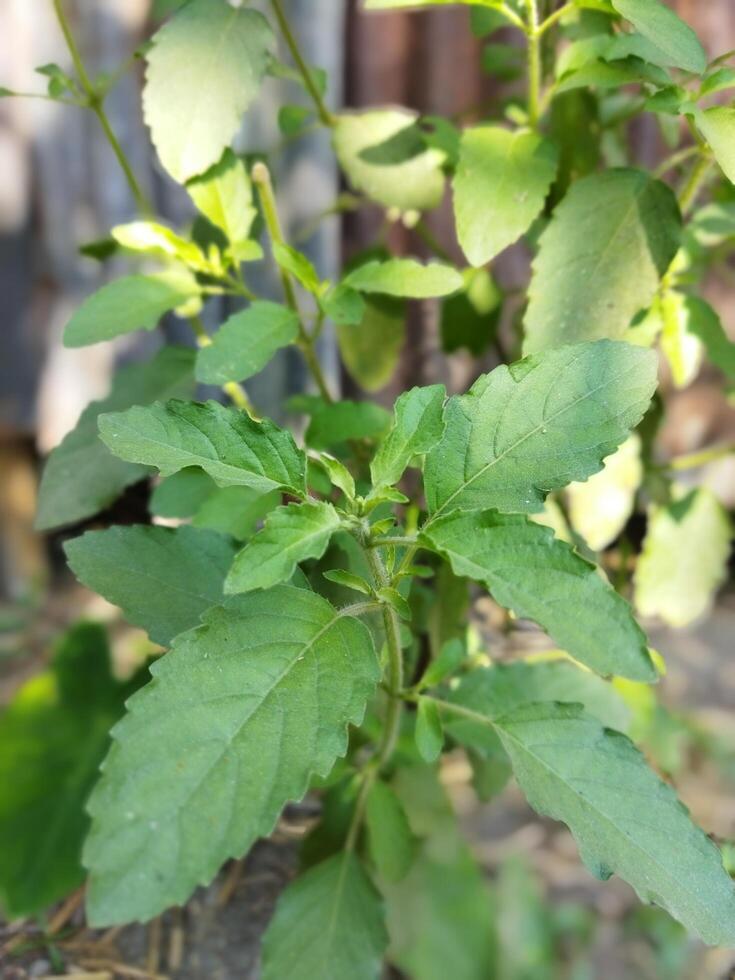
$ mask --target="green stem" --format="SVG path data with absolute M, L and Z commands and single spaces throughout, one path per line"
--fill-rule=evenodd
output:
M 697 468 L 726 457 L 735 453 L 735 444 L 727 444 L 713 447 L 693 453 L 675 457 L 668 463 L 668 468 L 675 471 L 683 471 Z
M 689 146 L 675 152 L 665 159 L 654 172 L 653 176 L 657 179 L 662 178 L 665 174 L 679 166 L 700 152 L 700 147 L 696 146 Z
M 301 75 L 306 89 L 314 103 L 319 118 L 322 124 L 328 127 L 332 127 L 337 123 L 334 115 L 329 111 L 315 82 L 311 71 L 302 55 L 296 38 L 282 6 L 282 0 L 271 0 L 271 4 L 280 29 L 291 55 Z
M 528 113 L 529 125 L 533 128 L 537 127 L 540 116 L 541 88 L 541 52 L 538 7 L 538 0 L 526 0 L 528 18 L 525 29 L 528 41 Z
M 279 271 L 287 304 L 296 314 L 298 319 L 299 346 L 320 393 L 324 400 L 330 403 L 334 401 L 317 356 L 313 340 L 305 328 L 299 307 L 292 277 L 288 271 L 279 266 Z M 260 162 L 253 166 L 251 176 L 259 194 L 264 220 L 272 243 L 285 245 L 269 170 L 264 163 Z
M 687 214 L 695 202 L 702 188 L 713 162 L 712 156 L 703 154 L 694 167 L 678 196 L 679 205 L 683 215 Z
M 515 11 L 510 8 L 505 4 L 501 4 L 497 9 L 497 12 L 503 16 L 511 23 L 520 30 L 525 31 L 525 24 L 521 17 L 518 16 Z
M 112 128 L 104 107 L 104 100 L 95 87 L 86 69 L 67 17 L 62 5 L 62 0 L 52 0 L 55 13 L 71 57 L 79 81 L 87 97 L 87 105 L 95 114 L 123 172 L 137 205 L 142 212 L 149 215 L 153 213 L 152 207 L 140 186 L 124 151 Z
M 403 663 L 400 639 L 400 624 L 395 610 L 384 604 L 382 608 L 388 655 L 388 673 L 387 682 L 388 703 L 381 741 L 375 756 L 364 770 L 362 783 L 358 795 L 345 847 L 348 852 L 354 849 L 363 819 L 370 790 L 381 770 L 393 754 L 399 735 L 404 702 L 402 694 L 403 682 Z M 378 552 L 368 547 L 363 548 L 370 567 L 376 589 L 389 587 L 390 580 L 381 557 Z
M 386 537 L 376 538 L 368 542 L 367 546 L 370 548 L 379 548 L 389 546 L 408 547 L 412 547 L 416 545 L 416 538 L 407 536 L 384 536 Z
M 222 389 L 237 407 L 247 412 L 251 418 L 257 420 L 258 416 L 243 386 L 234 380 L 222 384 Z M 197 345 L 200 349 L 211 345 L 212 342 L 199 316 L 191 316 L 189 320 Z
M 432 252 L 439 258 L 445 262 L 453 265 L 453 259 L 450 254 L 439 241 L 431 230 L 423 220 L 419 220 L 414 227 L 414 230 L 417 235 Z
M 564 4 L 554 12 L 547 17 L 538 27 L 538 36 L 542 35 L 563 17 L 567 13 L 577 8 L 577 4 L 573 2 L 569 2 Z

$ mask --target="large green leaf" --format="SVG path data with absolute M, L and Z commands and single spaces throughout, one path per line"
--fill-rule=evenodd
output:
M 151 330 L 155 328 L 163 314 L 199 295 L 199 289 L 193 277 L 183 271 L 143 275 L 133 275 L 116 280 L 106 285 L 87 299 L 76 311 L 67 325 L 64 335 L 64 345 L 68 347 L 79 347 L 111 339 L 115 337 L 142 329 Z
M 172 400 L 165 404 L 159 403 L 149 407 L 134 407 L 125 412 L 100 416 L 99 422 L 100 435 L 109 448 L 122 459 L 158 468 L 163 476 L 167 476 L 187 467 L 198 466 L 211 476 L 219 486 L 246 485 L 263 492 L 281 488 L 297 496 L 305 495 L 305 456 L 296 446 L 291 434 L 268 420 L 256 422 L 243 412 L 211 401 L 204 404 Z
M 89 532 L 64 544 L 69 566 L 82 583 L 122 609 L 129 622 L 146 630 L 153 641 L 167 646 L 175 636 L 199 624 L 201 616 L 206 610 L 222 601 L 224 580 L 236 550 L 229 540 L 216 533 L 187 526 L 172 528 L 153 526 L 124 526 Z
M 329 502 L 311 501 L 277 508 L 268 515 L 263 527 L 236 557 L 225 583 L 225 590 L 229 593 L 247 592 L 256 589 L 266 589 L 290 579 L 299 563 L 308 559 L 322 558 L 332 536 L 340 527 L 340 516 Z
M 98 418 L 102 413 L 120 411 L 134 405 L 145 405 L 159 398 L 186 397 L 193 389 L 194 350 L 167 346 L 157 353 L 150 361 L 125 367 L 116 373 L 110 393 L 105 399 L 90 404 L 83 412 L 76 426 L 50 455 L 44 470 L 39 493 L 39 505 L 36 526 L 42 530 L 78 521 L 93 515 L 113 502 L 126 487 L 144 478 L 150 471 L 144 466 L 122 461 L 112 456 L 98 435 Z
M 700 74 L 705 70 L 707 63 L 707 56 L 695 32 L 666 5 L 658 0 L 611 0 L 615 10 L 632 23 L 641 34 L 668 56 L 670 65 L 692 72 Z
M 94 823 L 83 856 L 90 873 L 87 913 L 96 925 L 151 919 L 170 905 L 183 903 L 197 884 L 208 883 L 226 859 L 243 855 L 257 838 L 269 834 L 285 802 L 303 797 L 313 773 L 324 777 L 347 748 L 347 725 L 360 723 L 380 673 L 369 630 L 356 619 L 341 614 L 324 599 L 306 590 L 283 585 L 271 591 L 235 597 L 204 615 L 204 625 L 177 638 L 170 652 L 152 667 L 153 680 L 129 702 L 128 713 L 114 731 L 114 742 L 89 806 Z
M 213 224 L 225 233 L 229 242 L 233 244 L 240 243 L 247 239 L 257 212 L 253 200 L 252 186 L 246 171 L 244 162 L 227 148 L 221 160 L 202 175 L 193 179 L 187 183 L 187 190 L 198 210 Z
M 497 126 L 479 126 L 464 131 L 461 141 L 459 161 L 453 185 L 455 216 L 459 241 L 467 258 L 475 266 L 483 266 L 524 234 L 541 211 L 557 170 L 557 152 L 553 144 L 529 131 L 513 131 Z
M 135 690 L 136 682 L 121 683 L 113 679 L 106 633 L 101 626 L 81 623 L 70 630 L 58 643 L 50 668 L 24 684 L 0 717 L 0 874 L 0 898 L 9 917 L 36 915 L 85 880 L 81 860 L 82 843 L 90 823 L 83 809 L 109 742 L 109 730 L 123 711 L 124 700 Z
M 293 342 L 298 334 L 298 319 L 295 313 L 282 305 L 266 301 L 257 301 L 247 309 L 231 316 L 211 338 L 211 343 L 200 349 L 197 356 L 196 371 L 197 380 L 210 384 L 224 384 L 229 381 L 241 381 L 249 378 L 263 369 L 279 349 Z
M 433 516 L 453 510 L 497 509 L 512 512 L 540 511 L 546 494 L 575 480 L 582 480 L 601 469 L 603 459 L 617 448 L 645 413 L 656 385 L 657 359 L 653 352 L 618 342 L 602 341 L 550 350 L 480 377 L 467 395 L 450 398 L 445 409 L 446 434 L 426 458 L 425 477 L 427 503 Z
M 357 858 L 351 853 L 340 853 L 313 867 L 289 886 L 280 898 L 273 918 L 263 940 L 263 980 L 378 980 L 381 972 L 382 957 L 388 941 L 381 898 Z
M 425 265 L 413 259 L 405 258 L 394 258 L 383 261 L 374 260 L 356 268 L 345 277 L 344 285 L 361 292 L 374 293 L 402 298 L 430 298 L 448 295 L 462 288 L 464 281 L 460 273 L 453 268 L 443 263 L 431 262 Z
M 392 788 L 386 783 L 378 779 L 373 784 L 368 795 L 365 813 L 366 828 L 368 833 L 369 851 L 379 875 L 389 881 L 400 881 L 408 872 L 415 854 L 415 839 L 412 834 L 403 806 Z
M 642 615 L 658 616 L 674 627 L 684 626 L 705 614 L 710 608 L 717 590 L 726 579 L 728 559 L 731 551 L 732 527 L 728 514 L 709 490 L 702 488 L 687 493 L 683 488 L 678 499 L 667 506 L 653 507 L 649 515 L 649 525 L 635 574 L 635 603 Z
M 455 573 L 482 582 L 498 602 L 520 616 L 535 620 L 560 647 L 572 656 L 601 674 L 617 674 L 637 680 L 653 681 L 657 677 L 647 649 L 646 637 L 636 623 L 629 605 L 598 573 L 596 567 L 581 557 L 567 544 L 555 538 L 552 531 L 520 515 L 505 515 L 491 511 L 483 513 L 453 514 L 433 522 L 422 536 L 422 540 L 449 560 Z
M 333 131 L 334 148 L 340 164 L 352 186 L 386 208 L 397 208 L 402 211 L 431 209 L 437 206 L 442 198 L 445 183 L 442 168 L 445 158 L 443 153 L 433 148 L 427 148 L 416 131 L 416 113 L 401 109 L 383 109 L 339 115 Z
M 162 164 L 179 183 L 200 174 L 217 163 L 239 128 L 242 115 L 257 93 L 275 46 L 274 35 L 267 21 L 258 12 L 220 0 L 191 0 L 154 36 L 152 47 L 147 54 L 148 65 L 143 101 L 145 117 Z
M 636 313 L 650 306 L 662 278 L 679 248 L 681 216 L 673 193 L 666 185 L 635 169 L 614 169 L 578 180 L 556 209 L 550 223 L 540 239 L 540 249 L 534 262 L 529 304 L 525 320 L 527 353 L 563 344 L 601 338 L 620 339 Z
M 708 109 L 696 115 L 697 126 L 709 144 L 720 167 L 730 182 L 735 183 L 735 108 L 722 106 L 716 106 Z
M 402 394 L 395 403 L 393 426 L 381 444 L 371 464 L 371 475 L 375 488 L 389 486 L 397 482 L 415 457 L 428 453 L 440 440 L 444 431 L 444 407 L 446 392 L 443 384 L 419 388 L 414 388 Z
M 524 706 L 495 722 L 495 727 L 511 760 L 516 778 L 532 806 L 542 814 L 566 822 L 576 839 L 584 862 L 594 875 L 604 880 L 616 873 L 635 888 L 642 900 L 660 905 L 706 942 L 715 945 L 735 946 L 735 886 L 723 868 L 719 850 L 693 822 L 670 786 L 659 779 L 630 740 L 622 734 L 606 729 L 577 706 L 550 703 Z

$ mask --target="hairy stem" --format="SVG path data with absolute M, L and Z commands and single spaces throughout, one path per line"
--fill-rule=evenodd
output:
M 271 0 L 271 4 L 280 29 L 287 46 L 303 80 L 306 89 L 314 103 L 319 119 L 324 126 L 333 127 L 336 121 L 334 115 L 329 111 L 315 82 L 313 75 L 300 50 L 297 40 L 282 6 L 282 0 Z
M 696 163 L 678 196 L 679 205 L 683 215 L 686 215 L 694 204 L 703 186 L 713 162 L 712 156 L 703 154 Z
M 525 28 L 528 41 L 528 105 L 527 105 L 529 124 L 532 128 L 537 128 L 540 116 L 541 88 L 542 73 L 541 66 L 541 32 L 539 28 L 538 0 L 526 0 L 527 12 L 527 23 Z
M 144 213 L 149 215 L 153 213 L 152 207 L 136 178 L 131 165 L 112 127 L 104 107 L 104 99 L 95 87 L 87 71 L 62 4 L 62 0 L 52 0 L 55 13 L 71 57 L 79 81 L 87 97 L 87 105 L 94 112 L 122 170 L 138 207 Z
M 384 604 L 382 608 L 388 656 L 388 674 L 387 679 L 388 703 L 381 741 L 376 754 L 364 771 L 346 843 L 346 851 L 354 849 L 362 822 L 370 790 L 383 767 L 393 754 L 399 734 L 404 703 L 402 695 L 403 681 L 403 663 L 400 636 L 400 625 L 396 611 Z M 376 550 L 365 546 L 364 550 L 377 589 L 389 586 L 390 580 L 381 556 Z
M 298 344 L 319 391 L 324 400 L 331 404 L 334 400 L 328 386 L 317 355 L 313 339 L 305 328 L 297 299 L 293 280 L 289 272 L 279 266 L 279 272 L 287 304 L 297 315 L 299 336 Z M 285 244 L 269 170 L 264 163 L 256 163 L 252 169 L 251 177 L 258 191 L 265 222 L 272 244 Z

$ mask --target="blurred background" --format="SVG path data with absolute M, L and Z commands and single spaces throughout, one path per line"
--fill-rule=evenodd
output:
M 61 576 L 58 545 L 33 530 L 38 479 L 43 457 L 72 429 L 86 403 L 105 394 L 114 366 L 144 353 L 152 335 L 67 351 L 60 338 L 71 311 L 87 295 L 120 272 L 115 259 L 102 264 L 80 254 L 79 245 L 104 238 L 111 226 L 130 220 L 136 212 L 129 190 L 92 113 L 40 99 L 0 98 L 0 497 L 0 706 L 45 658 L 49 639 L 80 614 L 112 615 Z M 629 889 L 620 883 L 596 885 L 582 868 L 568 833 L 537 820 L 512 791 L 500 806 L 479 808 L 466 792 L 466 775 L 460 768 L 446 779 L 481 864 L 499 877 L 508 980 L 554 977 L 648 978 L 733 976 L 733 956 L 725 951 L 704 952 L 663 915 L 636 907 Z M 473 122 L 513 78 L 499 79 L 483 71 L 484 42 L 472 34 L 467 9 L 453 8 L 417 13 L 364 14 L 357 0 L 289 0 L 288 7 L 307 59 L 329 72 L 329 102 L 334 108 L 393 104 Z M 653 627 L 653 641 L 670 662 L 664 697 L 688 724 L 660 731 L 668 751 L 680 756 L 679 790 L 699 821 L 723 839 L 735 837 L 735 725 L 735 663 L 732 659 L 735 600 L 728 586 L 710 618 L 682 631 Z M 342 191 L 326 136 L 317 132 L 292 143 L 283 140 L 275 121 L 284 82 L 272 79 L 245 121 L 239 147 L 250 152 L 278 147 L 276 170 L 279 199 L 290 234 L 307 251 L 325 278 L 372 241 L 382 218 L 377 212 L 339 213 L 313 228 L 314 218 L 333 208 Z M 170 0 L 65 0 L 76 36 L 91 72 L 116 71 L 175 4 Z M 0 0 L 0 86 L 23 92 L 43 92 L 46 81 L 34 69 L 49 62 L 70 67 L 50 0 Z M 290 870 L 289 829 L 283 831 L 286 852 L 258 852 L 255 873 L 239 884 L 239 904 L 228 908 L 216 933 L 220 954 L 208 949 L 184 977 L 251 976 L 246 972 L 228 972 L 226 962 L 235 946 L 240 962 L 255 961 L 258 929 L 269 913 L 269 902 Z M 161 215 L 176 226 L 192 218 L 191 203 L 157 165 L 141 116 L 142 65 L 134 59 L 107 101 L 110 118 L 140 181 Z M 375 396 L 387 404 L 400 388 L 441 378 L 457 391 L 494 362 L 492 352 L 479 363 L 462 354 L 443 357 L 435 309 L 430 304 L 412 304 L 397 378 Z M 669 414 L 662 439 L 668 455 L 687 453 L 717 442 L 735 442 L 735 412 L 706 370 L 684 391 L 665 390 Z M 670 5 L 697 30 L 712 58 L 735 47 L 735 0 L 671 0 Z M 250 394 L 266 414 L 277 414 L 284 395 L 300 390 L 304 382 L 298 362 L 285 354 L 255 381 Z M 735 285 L 720 275 L 707 285 L 708 296 L 735 340 Z M 729 509 L 735 507 L 735 465 L 731 458 L 714 463 L 703 475 Z M 637 159 L 652 166 L 662 155 L 656 124 L 645 121 L 634 132 Z M 459 262 L 447 199 L 427 220 L 431 232 Z M 515 249 L 501 260 L 499 274 L 508 290 L 526 281 L 529 257 Z M 398 224 L 390 229 L 390 245 L 398 251 L 429 254 L 416 233 Z M 328 336 L 321 354 L 332 378 L 353 394 L 353 382 L 338 375 L 336 352 Z M 124 951 L 130 962 L 145 962 L 148 939 L 140 931 L 131 933 Z M 489 637 L 494 635 L 493 609 L 480 604 L 476 616 Z M 701 744 L 717 730 L 716 763 Z M 265 268 L 257 292 L 276 288 Z M 219 323 L 227 311 L 212 304 L 211 319 Z M 134 494 L 119 505 L 136 513 Z M 176 338 L 181 327 L 174 321 L 165 328 Z M 243 916 L 251 923 L 242 939 Z

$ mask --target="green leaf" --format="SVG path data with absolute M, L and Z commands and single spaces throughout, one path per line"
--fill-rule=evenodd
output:
M 372 392 L 384 387 L 390 380 L 397 365 L 405 338 L 405 303 L 398 299 L 386 296 L 371 295 L 364 300 L 364 311 L 357 325 L 337 325 L 337 336 L 341 357 L 350 375 L 367 391 Z M 356 296 L 362 296 L 353 290 L 348 290 Z
M 735 380 L 735 343 L 727 336 L 719 316 L 713 308 L 705 301 L 697 297 L 690 296 L 686 298 L 689 314 L 689 329 L 702 343 L 712 364 L 721 370 L 729 380 Z
M 703 354 L 703 347 L 699 339 L 690 326 L 692 315 L 697 310 L 693 306 L 690 313 L 689 298 L 676 290 L 668 289 L 658 299 L 657 304 L 662 326 L 661 339 L 661 350 L 669 364 L 674 385 L 678 388 L 688 387 L 695 379 L 700 371 Z
M 366 438 L 377 438 L 385 432 L 390 423 L 390 414 L 381 406 L 371 402 L 361 402 L 343 401 L 338 403 L 320 406 L 313 413 L 306 435 L 306 443 L 316 449 L 328 449 L 350 441 Z
M 735 184 L 735 108 L 722 106 L 715 106 L 695 115 L 697 126 L 711 148 L 719 166 L 730 182 Z
M 326 580 L 352 590 L 368 595 L 372 594 L 372 589 L 368 582 L 360 576 L 340 569 L 324 571 L 323 576 Z
M 125 412 L 100 416 L 99 423 L 100 437 L 118 457 L 129 461 L 156 467 L 164 477 L 191 466 L 199 466 L 222 487 L 238 485 L 251 487 L 264 493 L 276 489 L 282 489 L 299 497 L 305 496 L 306 457 L 296 446 L 291 434 L 266 419 L 258 423 L 239 410 L 225 407 L 216 402 L 198 403 L 172 400 L 147 407 L 134 407 Z
M 282 494 L 275 490 L 265 494 L 251 487 L 241 486 L 232 486 L 223 488 L 215 488 L 193 515 L 192 522 L 194 526 L 214 530 L 220 533 L 230 535 L 241 542 L 250 539 L 264 518 L 282 502 Z
M 326 502 L 312 501 L 301 504 L 293 504 L 275 509 L 267 516 L 264 526 L 235 558 L 225 583 L 225 591 L 230 594 L 260 589 L 268 589 L 291 578 L 298 564 L 308 559 L 319 559 L 324 554 L 332 536 L 340 527 L 340 517 L 332 505 Z
M 603 880 L 616 873 L 635 888 L 642 900 L 660 905 L 710 945 L 735 945 L 735 886 L 723 869 L 720 853 L 712 841 L 694 824 L 672 789 L 647 766 L 643 757 L 625 735 L 606 729 L 574 705 L 547 704 L 523 706 L 494 724 L 513 765 L 515 776 L 533 808 L 543 815 L 566 822 L 577 841 L 583 861 L 592 873 Z
M 407 873 L 415 856 L 416 841 L 411 831 L 403 806 L 395 793 L 388 784 L 377 779 L 373 784 L 368 795 L 365 814 L 368 837 L 369 852 L 380 876 L 389 882 L 399 882 Z
M 662 86 L 669 82 L 669 76 L 659 68 L 641 61 L 637 58 L 630 58 L 609 63 L 604 60 L 592 60 L 585 63 L 578 68 L 562 76 L 554 87 L 555 93 L 560 95 L 581 88 L 617 89 L 623 86 L 645 82 Z
M 606 727 L 628 734 L 632 720 L 631 711 L 622 696 L 611 683 L 566 659 L 547 661 L 520 661 L 474 670 L 463 676 L 460 684 L 449 696 L 450 701 L 495 719 L 502 718 L 516 711 L 519 707 L 542 702 L 572 702 L 580 704 L 586 711 Z M 472 745 L 472 733 L 488 732 L 487 726 L 479 726 L 464 718 L 446 716 L 446 726 L 451 735 L 463 744 Z
M 433 763 L 440 755 L 443 747 L 444 739 L 442 721 L 436 704 L 432 699 L 420 698 L 417 705 L 415 732 L 415 742 L 420 755 L 428 763 Z
M 454 181 L 454 209 L 460 245 L 472 265 L 482 267 L 525 233 L 542 209 L 557 170 L 557 152 L 553 144 L 532 132 L 520 130 L 514 132 L 498 126 L 479 126 L 465 130 L 461 138 L 459 162 Z
M 202 175 L 187 182 L 186 188 L 196 207 L 211 223 L 225 233 L 229 242 L 235 244 L 247 240 L 257 213 L 253 200 L 252 186 L 243 161 L 228 148 L 219 162 Z
M 235 552 L 233 544 L 216 533 L 187 526 L 172 528 L 148 526 L 124 526 L 89 532 L 64 544 L 69 565 L 80 582 L 121 609 L 129 622 L 146 630 L 153 641 L 166 647 L 179 634 L 199 624 L 202 613 L 223 600 L 223 584 Z
M 449 560 L 455 573 L 482 582 L 498 602 L 518 615 L 536 621 L 559 646 L 576 659 L 602 674 L 616 674 L 643 681 L 654 681 L 657 676 L 648 653 L 646 638 L 634 620 L 630 606 L 598 573 L 596 567 L 581 557 L 567 543 L 555 539 L 552 531 L 520 515 L 505 515 L 490 511 L 485 513 L 455 514 L 432 522 L 421 539 Z
M 58 642 L 50 668 L 25 683 L 0 716 L 0 780 L 4 789 L 0 797 L 0 899 L 9 918 L 35 915 L 63 897 L 85 880 L 81 860 L 82 844 L 90 823 L 83 809 L 109 742 L 108 731 L 123 711 L 124 702 L 138 682 L 121 683 L 113 678 L 106 634 L 100 625 L 78 624 Z
M 567 512 L 571 526 L 593 551 L 601 551 L 608 547 L 621 533 L 632 515 L 636 496 L 643 477 L 643 466 L 641 460 L 641 440 L 635 432 L 614 454 L 608 457 L 602 470 L 584 482 L 570 484 L 566 490 Z
M 90 404 L 83 412 L 76 426 L 50 455 L 44 470 L 39 493 L 39 504 L 36 526 L 42 530 L 76 522 L 93 515 L 111 504 L 126 487 L 144 478 L 150 471 L 145 467 L 121 461 L 112 456 L 98 435 L 98 417 L 103 413 L 125 409 L 135 404 L 147 404 L 158 398 L 184 397 L 193 390 L 193 350 L 181 347 L 164 347 L 148 362 L 128 366 L 115 373 L 110 394 L 104 399 Z
M 337 326 L 355 326 L 361 324 L 365 316 L 367 305 L 362 295 L 348 287 L 337 285 L 324 295 L 319 297 L 320 306 L 326 317 L 332 320 Z
M 678 206 L 671 189 L 642 172 L 628 169 L 614 169 L 577 180 L 556 210 L 540 241 L 540 248 L 533 265 L 530 300 L 525 319 L 526 336 L 525 351 L 532 352 L 567 343 L 601 338 L 620 339 L 636 313 L 650 305 L 662 279 L 678 249 L 681 223 Z
M 425 455 L 439 442 L 444 432 L 444 407 L 446 392 L 443 385 L 433 385 L 427 387 L 415 388 L 403 393 L 395 403 L 393 426 L 381 444 L 371 464 L 371 475 L 375 489 L 390 486 L 398 482 L 405 470 L 417 456 Z
M 502 311 L 502 294 L 486 269 L 475 269 L 464 272 L 464 290 L 447 298 L 442 304 L 441 321 L 440 326 L 443 350 L 448 353 L 452 353 L 465 346 L 476 358 L 484 353 L 495 336 Z
M 347 748 L 347 724 L 359 724 L 379 678 L 379 668 L 369 631 L 359 620 L 339 614 L 327 601 L 304 589 L 281 586 L 268 592 L 235 597 L 206 614 L 204 625 L 177 638 L 170 652 L 152 666 L 153 680 L 129 702 L 127 716 L 114 728 L 114 743 L 88 807 L 94 822 L 83 856 L 90 873 L 87 914 L 95 925 L 150 919 L 171 905 L 184 903 L 196 885 L 209 882 L 226 859 L 243 855 L 257 838 L 269 834 L 285 802 L 302 798 L 314 773 L 324 777 Z
M 106 285 L 86 299 L 76 311 L 65 328 L 63 344 L 67 347 L 79 347 L 104 341 L 142 329 L 153 330 L 164 314 L 198 296 L 199 290 L 195 279 L 184 270 L 145 275 L 133 275 L 116 280 Z
M 384 261 L 374 260 L 357 268 L 347 275 L 342 284 L 359 291 L 403 298 L 430 298 L 448 295 L 462 288 L 463 279 L 460 273 L 450 266 L 437 262 L 430 262 L 425 265 L 413 259 L 395 258 Z
M 145 117 L 162 164 L 176 181 L 183 182 L 206 171 L 218 162 L 239 128 L 243 114 L 256 95 L 275 47 L 274 35 L 267 21 L 258 12 L 229 4 L 226 0 L 192 0 L 177 12 L 169 22 L 155 34 L 147 58 L 148 64 L 143 101 Z
M 295 313 L 282 305 L 267 301 L 256 301 L 248 308 L 231 316 L 211 338 L 211 343 L 197 351 L 196 376 L 199 381 L 210 384 L 224 384 L 229 381 L 240 381 L 248 379 L 262 370 L 278 350 L 294 342 L 298 335 L 298 319 Z
M 196 467 L 190 467 L 160 481 L 154 489 L 149 502 L 149 508 L 152 515 L 169 518 L 187 518 L 192 517 L 209 496 L 218 490 L 216 484 L 205 472 Z
M 437 686 L 444 680 L 455 673 L 466 657 L 466 653 L 464 645 L 460 639 L 456 638 L 444 644 L 438 656 L 430 662 L 420 681 L 420 687 L 425 688 Z
M 273 245 L 273 255 L 278 265 L 284 270 L 294 276 L 305 289 L 314 295 L 319 295 L 323 290 L 322 283 L 311 261 L 302 253 L 287 244 L 276 242 Z
M 113 227 L 111 237 L 122 248 L 142 254 L 177 260 L 186 264 L 198 271 L 208 271 L 210 266 L 202 251 L 196 243 L 180 235 L 168 227 L 159 223 L 141 220 Z
M 670 65 L 698 74 L 704 73 L 707 65 L 707 56 L 695 32 L 668 7 L 658 0 L 611 0 L 616 11 L 632 23 L 640 33 L 668 56 Z
M 603 459 L 619 446 L 644 415 L 657 383 L 657 358 L 653 352 L 618 342 L 601 341 L 560 348 L 529 357 L 509 367 L 503 365 L 478 379 L 467 395 L 450 398 L 445 409 L 446 429 L 443 439 L 428 455 L 425 467 L 425 483 L 428 508 L 436 516 L 446 511 L 496 508 L 508 512 L 541 511 L 546 494 L 576 480 L 583 480 L 601 469 Z
M 681 488 L 679 498 L 668 506 L 652 508 L 649 514 L 649 525 L 635 574 L 635 605 L 643 616 L 658 616 L 671 626 L 682 627 L 705 615 L 711 607 L 717 590 L 726 579 L 728 561 L 731 549 L 732 528 L 728 514 L 709 490 L 702 488 L 687 493 Z
M 317 865 L 295 880 L 280 897 L 275 913 L 263 940 L 263 965 L 262 980 L 370 980 L 378 980 L 381 970 L 382 958 L 388 939 L 385 927 L 382 901 L 358 859 L 351 853 L 340 853 Z
M 436 149 L 422 147 L 414 154 L 392 162 L 383 158 L 371 163 L 371 157 L 365 158 L 365 151 L 376 150 L 415 128 L 417 115 L 407 110 L 390 109 L 339 115 L 333 131 L 334 148 L 340 164 L 353 188 L 387 208 L 396 208 L 402 211 L 432 209 L 440 203 L 444 189 L 444 176 L 442 170 L 445 155 Z

